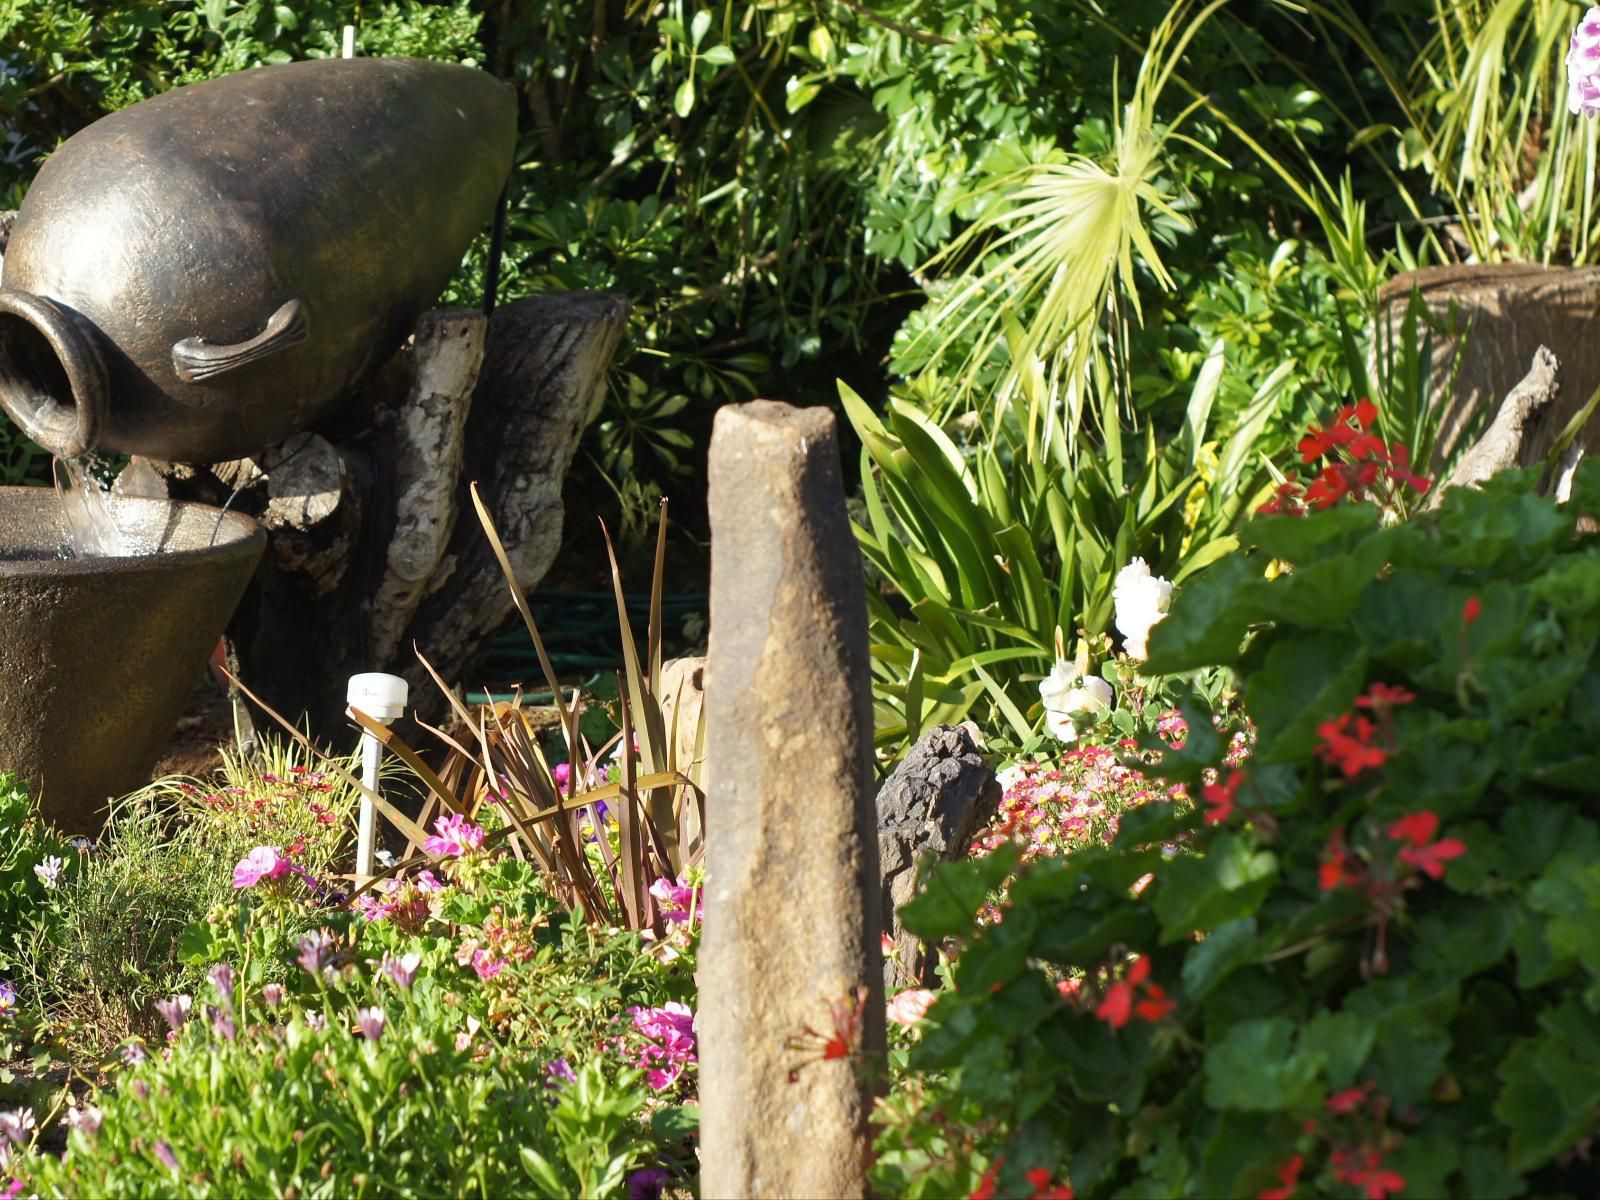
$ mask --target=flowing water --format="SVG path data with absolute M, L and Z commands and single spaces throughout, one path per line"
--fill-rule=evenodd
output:
M 53 475 L 69 535 L 68 545 L 63 548 L 62 558 L 108 557 L 128 555 L 134 552 L 116 522 L 111 499 L 90 469 L 88 457 L 68 459 L 58 457 L 54 460 Z

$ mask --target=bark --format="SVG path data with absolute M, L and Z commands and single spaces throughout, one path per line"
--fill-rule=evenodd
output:
M 514 608 L 511 596 L 469 500 L 468 484 L 477 480 L 523 588 L 534 587 L 552 563 L 562 535 L 561 488 L 583 431 L 599 410 L 607 367 L 621 336 L 629 306 L 625 298 L 611 293 L 565 293 L 525 300 L 500 308 L 488 319 L 469 309 L 425 313 L 410 344 L 334 418 L 248 460 L 202 466 L 134 461 L 119 480 L 119 488 L 225 505 L 258 516 L 268 531 L 269 551 L 229 630 L 244 680 L 285 717 L 305 716 L 319 735 L 344 737 L 344 692 L 349 675 L 366 670 L 402 674 L 411 682 L 411 707 L 426 721 L 442 717 L 448 703 L 416 660 L 415 643 L 449 682 L 464 682 Z

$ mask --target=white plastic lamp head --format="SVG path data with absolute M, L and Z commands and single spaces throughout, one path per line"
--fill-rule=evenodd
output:
M 347 700 L 349 706 L 386 725 L 404 714 L 408 696 L 408 683 L 404 678 L 384 673 L 358 673 L 348 679 Z M 360 804 L 356 869 L 357 876 L 371 876 L 375 834 L 375 813 L 372 799 L 364 794 Z M 375 793 L 379 786 L 379 767 L 383 748 L 371 731 L 364 731 L 362 741 L 363 785 Z
M 384 673 L 372 672 L 350 676 L 347 692 L 347 704 L 386 724 L 404 715 L 409 690 L 408 683 L 404 678 Z

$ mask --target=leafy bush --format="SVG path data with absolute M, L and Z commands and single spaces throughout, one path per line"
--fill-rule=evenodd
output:
M 230 898 L 233 864 L 266 836 L 292 849 L 297 861 L 317 878 L 326 876 L 334 851 L 347 830 L 354 799 L 347 788 L 299 763 L 290 752 L 269 746 L 264 760 L 229 759 L 227 773 L 213 785 L 170 779 L 123 800 L 113 810 L 98 847 L 73 858 L 55 886 L 43 893 L 33 918 L 16 926 L 20 946 L 17 980 L 27 996 L 60 1023 L 69 1042 L 88 1054 L 102 1054 L 132 1033 L 149 1034 L 159 1023 L 153 1003 L 174 991 L 194 990 L 202 979 L 201 967 L 183 963 L 180 942 L 184 929 Z M 301 923 L 291 912 L 277 935 L 280 949 L 299 935 Z
M 697 920 L 686 911 L 677 950 L 653 954 L 636 933 L 599 937 L 579 919 L 563 924 L 532 870 L 513 860 L 495 861 L 479 844 L 447 857 L 438 877 L 428 872 L 420 905 L 397 896 L 358 915 L 308 910 L 304 880 L 264 847 L 239 864 L 236 900 L 185 932 L 183 950 L 192 966 L 208 965 L 204 985 L 160 1004 L 171 1033 L 161 1054 L 131 1041 L 115 1086 L 72 1110 L 66 1158 L 20 1156 L 11 1163 L 17 1176 L 44 1195 L 244 1194 L 609 1196 L 627 1193 L 630 1173 L 640 1166 L 658 1180 L 685 1169 L 684 1144 L 695 1128 L 694 1112 L 678 1104 L 693 1077 L 693 1039 L 688 1030 Z M 297 911 L 306 935 L 286 952 L 280 935 Z
M 1114 843 L 1022 869 L 1009 884 L 1001 922 L 979 923 L 975 914 L 1018 865 L 1014 848 L 944 870 L 904 917 L 920 936 L 960 947 L 951 978 L 910 1058 L 919 1076 L 888 1108 L 875 1178 L 886 1193 L 1034 1195 L 1030 1171 L 1062 1172 L 1080 1196 L 1593 1195 L 1598 1177 L 1587 1155 L 1600 1102 L 1600 817 L 1592 789 L 1600 758 L 1600 538 L 1576 530 L 1578 513 L 1600 511 L 1600 468 L 1584 467 L 1568 508 L 1536 495 L 1533 473 L 1500 475 L 1480 491 L 1450 491 L 1438 512 L 1382 528 L 1371 504 L 1256 520 L 1240 533 L 1246 548 L 1193 581 L 1151 636 L 1151 671 L 1232 667 L 1259 741 L 1242 768 L 1219 767 L 1224 745 L 1200 711 L 1188 711 L 1189 738 L 1153 768 L 1200 803 L 1149 804 L 1123 815 Z M 1293 565 L 1269 580 L 1269 561 Z

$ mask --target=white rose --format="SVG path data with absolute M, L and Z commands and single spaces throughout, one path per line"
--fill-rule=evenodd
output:
M 1167 615 L 1174 586 L 1162 577 L 1152 575 L 1148 566 L 1142 558 L 1136 557 L 1116 575 L 1113 594 L 1116 626 L 1123 637 L 1125 651 L 1135 659 L 1143 661 L 1148 655 L 1147 643 L 1150 630 Z

